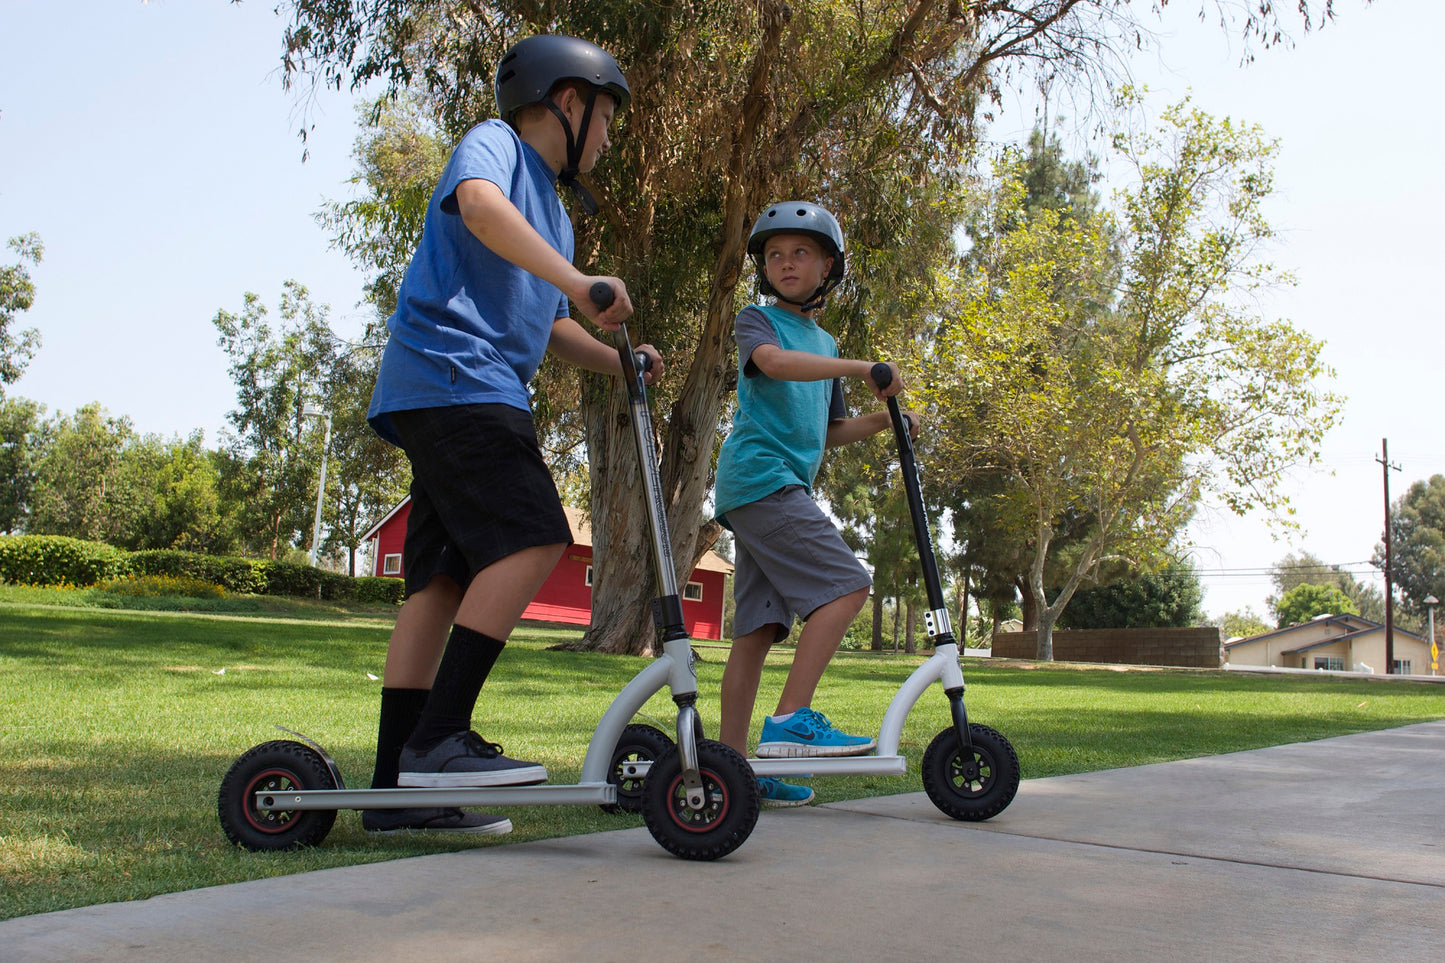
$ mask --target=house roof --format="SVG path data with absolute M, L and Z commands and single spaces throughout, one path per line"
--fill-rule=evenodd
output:
M 574 544 L 590 548 L 592 544 L 592 531 L 587 514 L 581 510 L 568 506 L 564 506 L 564 511 L 574 536 Z M 730 575 L 734 570 L 734 565 L 709 549 L 695 565 L 695 570 L 725 573 Z M 361 537 L 363 542 L 375 539 L 383 526 L 401 511 L 410 501 L 409 494 Z
M 1226 650 L 1245 644 L 1249 644 L 1289 635 L 1324 624 L 1337 628 L 1340 632 L 1322 639 L 1313 639 L 1293 649 L 1284 649 L 1281 653 L 1298 653 L 1383 630 L 1384 624 L 1357 615 L 1342 614 L 1338 615 L 1320 615 L 1306 622 L 1299 623 L 1269 632 L 1228 641 L 1224 645 Z M 1422 637 L 1396 626 L 1394 632 L 1424 641 Z

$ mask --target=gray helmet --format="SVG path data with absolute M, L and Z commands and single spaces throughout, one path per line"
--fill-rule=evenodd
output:
M 842 231 L 835 217 L 821 206 L 805 201 L 788 201 L 774 204 L 762 213 L 753 226 L 747 245 L 747 251 L 757 267 L 759 289 L 762 294 L 780 297 L 767 280 L 764 270 L 762 255 L 764 246 L 769 237 L 780 234 L 798 234 L 814 237 L 834 262 L 823 283 L 806 302 L 800 304 L 806 310 L 810 310 L 822 304 L 825 297 L 845 276 L 845 245 Z
M 583 39 L 560 35 L 538 35 L 521 40 L 509 49 L 499 64 L 495 82 L 495 96 L 499 115 L 504 122 L 511 123 L 516 113 L 524 107 L 544 101 L 557 83 L 566 80 L 582 80 L 612 95 L 618 102 L 619 112 L 630 104 L 630 91 L 626 80 L 614 58 L 599 46 Z

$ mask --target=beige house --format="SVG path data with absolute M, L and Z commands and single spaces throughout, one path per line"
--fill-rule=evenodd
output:
M 1230 640 L 1224 644 L 1226 664 L 1234 666 L 1271 666 L 1280 668 L 1385 673 L 1385 630 L 1383 625 L 1357 615 L 1320 615 L 1309 621 L 1252 637 Z M 1431 675 L 1431 658 L 1428 640 L 1396 627 L 1393 634 L 1394 674 Z

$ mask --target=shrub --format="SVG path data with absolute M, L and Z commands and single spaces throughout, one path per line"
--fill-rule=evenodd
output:
M 190 578 L 217 585 L 232 593 L 241 594 L 261 594 L 265 589 L 265 578 L 261 562 L 242 558 L 208 555 L 178 550 L 147 550 L 131 553 L 131 571 L 141 574 Z
M 322 571 L 307 565 L 276 561 L 260 563 L 265 584 L 263 590 L 264 594 L 296 596 L 316 599 L 321 597 Z
M 400 605 L 404 599 L 406 585 L 402 579 L 392 577 L 362 576 L 353 579 L 354 597 L 357 601 L 375 603 Z
M 62 536 L 34 535 L 0 536 L 0 580 L 29 585 L 60 585 L 88 586 L 125 575 L 130 571 L 127 553 L 108 545 Z
M 177 596 L 196 598 L 224 598 L 227 594 L 225 589 L 218 585 L 198 579 L 183 576 L 153 575 L 142 574 L 106 581 L 97 586 L 102 591 L 113 594 L 142 598 L 153 598 Z

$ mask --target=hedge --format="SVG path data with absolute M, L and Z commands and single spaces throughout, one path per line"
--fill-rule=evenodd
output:
M 0 581 L 33 585 L 69 585 L 85 587 L 133 574 L 195 579 L 219 585 L 231 593 L 285 595 L 324 599 L 401 604 L 405 587 L 401 579 L 367 576 L 358 578 L 292 563 L 206 555 L 176 550 L 152 550 L 128 552 L 105 544 L 60 536 L 22 535 L 0 537 Z
M 105 544 L 61 536 L 0 536 L 0 579 L 9 582 L 34 585 L 63 585 L 86 586 L 130 574 L 128 553 Z

